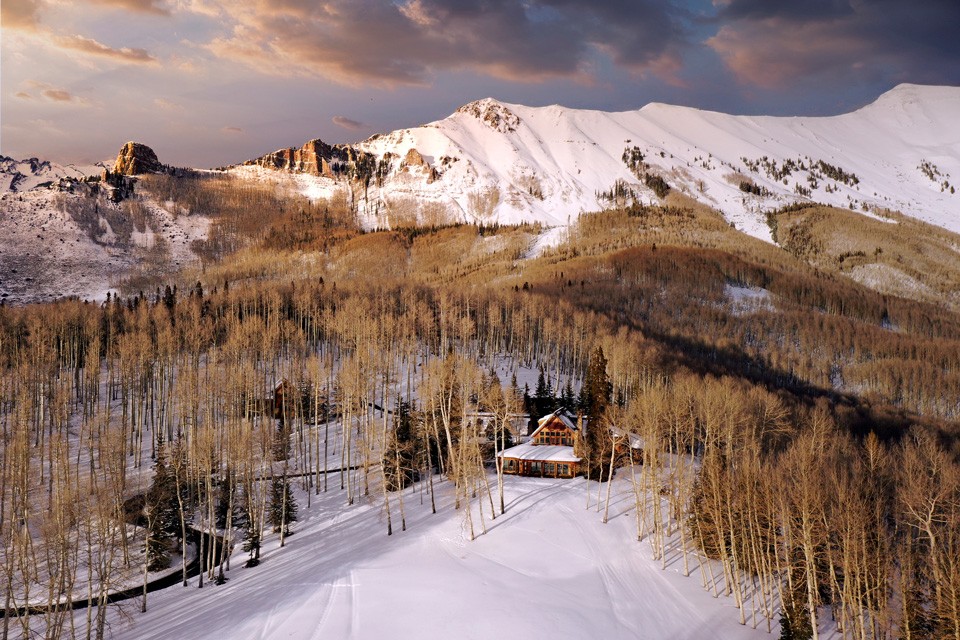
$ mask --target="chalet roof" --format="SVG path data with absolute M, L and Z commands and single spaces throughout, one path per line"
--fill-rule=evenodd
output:
M 507 449 L 497 454 L 499 457 L 523 460 L 540 461 L 547 461 L 565 463 L 579 462 L 582 459 L 574 455 L 573 447 L 556 445 L 535 445 L 531 443 L 525 443 Z
M 565 408 L 561 408 L 538 419 L 538 427 L 541 428 L 552 419 L 555 418 L 559 420 L 568 428 L 573 431 L 577 431 L 577 426 L 572 415 Z
M 617 427 L 611 427 L 611 432 L 614 437 L 619 438 L 626 438 L 629 442 L 632 449 L 641 450 L 644 448 L 645 442 L 641 436 Z

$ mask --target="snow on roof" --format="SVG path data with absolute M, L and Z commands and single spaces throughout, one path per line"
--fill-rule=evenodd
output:
M 557 418 L 568 428 L 574 431 L 578 430 L 576 424 L 571 420 L 571 416 L 565 409 L 561 408 L 548 415 L 542 417 L 537 421 L 540 428 L 552 418 Z
M 573 451 L 573 447 L 556 445 L 536 445 L 529 443 L 525 443 L 505 450 L 505 451 L 498 453 L 498 457 L 510 458 L 524 460 L 566 462 L 578 462 L 582 459 L 574 455 Z
M 617 427 L 612 427 L 611 432 L 615 438 L 628 438 L 632 449 L 643 449 L 645 445 L 644 439 L 638 435 Z

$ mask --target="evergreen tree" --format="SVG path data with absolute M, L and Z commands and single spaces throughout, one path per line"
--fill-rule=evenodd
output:
M 410 403 L 401 399 L 397 404 L 393 414 L 393 431 L 389 434 L 382 461 L 388 489 L 392 491 L 404 488 L 417 480 L 418 475 L 415 468 L 414 457 L 416 446 L 416 433 L 414 428 L 415 418 Z
M 610 403 L 612 388 L 606 373 L 607 362 L 601 346 L 597 346 L 591 356 L 587 372 L 581 392 L 581 411 L 592 420 L 599 419 L 605 414 L 607 407 Z
M 259 564 L 262 533 L 257 519 L 252 512 L 252 505 L 247 490 L 244 490 L 238 501 L 238 508 L 235 517 L 235 527 L 242 532 L 243 538 L 242 550 L 250 555 L 245 565 L 248 569 Z
M 811 640 L 813 633 L 809 613 L 801 603 L 803 599 L 802 594 L 792 593 L 787 593 L 787 598 L 782 604 L 780 619 L 781 631 L 780 640 Z M 802 577 L 798 577 L 797 585 L 801 584 Z
M 163 302 L 167 309 L 172 311 L 176 303 L 176 289 L 171 287 L 170 285 L 166 285 L 164 292 L 163 298 Z
M 274 476 L 271 486 L 271 493 L 268 511 L 268 523 L 272 526 L 274 534 L 282 532 L 284 536 L 292 535 L 289 529 L 290 524 L 297 521 L 298 505 L 294 499 L 286 476 Z
M 537 421 L 540 416 L 537 412 L 537 407 L 529 392 L 529 386 L 525 384 L 523 396 L 523 406 L 529 417 L 527 428 L 527 434 L 531 433 L 537 427 Z
M 169 565 L 168 547 L 173 537 L 177 537 L 180 531 L 175 480 L 169 471 L 166 461 L 164 442 L 161 440 L 158 445 L 156 459 L 154 465 L 154 478 L 145 498 L 144 511 L 147 520 L 146 535 L 146 552 L 148 569 L 154 571 L 165 568 Z
M 239 509 L 234 498 L 235 488 L 235 483 L 232 471 L 228 466 L 225 475 L 218 484 L 218 490 L 217 501 L 215 507 L 215 515 L 216 527 L 222 529 L 226 528 L 227 524 L 227 516 L 232 504 L 234 513 L 231 522 L 232 526 L 237 526 L 236 521 L 237 513 Z
M 574 393 L 571 380 L 568 377 L 568 379 L 561 395 L 561 406 L 564 408 L 572 411 L 576 409 L 577 399 Z
M 280 462 L 288 459 L 291 453 L 291 434 L 290 430 L 286 425 L 285 421 L 281 412 L 281 416 L 277 421 L 277 429 L 274 436 L 272 450 L 272 454 L 274 461 Z
M 554 396 L 553 388 L 542 367 L 540 367 L 537 385 L 534 400 L 534 404 L 536 408 L 536 414 L 538 418 L 550 413 L 556 409 L 556 400 Z
M 587 474 L 590 478 L 601 480 L 608 476 L 610 455 L 613 444 L 609 429 L 604 420 L 607 409 L 610 403 L 612 388 L 606 373 L 607 362 L 602 349 L 599 345 L 591 355 L 580 397 L 580 410 L 583 418 L 584 428 L 579 439 L 578 455 L 582 458 L 587 468 Z

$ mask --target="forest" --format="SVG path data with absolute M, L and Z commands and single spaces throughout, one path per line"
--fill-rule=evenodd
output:
M 209 534 L 201 580 L 219 581 L 230 568 L 229 545 L 242 546 L 253 572 L 263 537 L 295 535 L 297 514 L 320 492 L 341 491 L 345 503 L 382 502 L 385 536 L 406 528 L 403 488 L 417 484 L 432 500 L 435 484 L 450 483 L 475 535 L 503 511 L 503 474 L 493 455 L 513 438 L 508 417 L 531 406 L 543 411 L 563 404 L 587 417 L 592 428 L 578 447 L 601 503 L 614 475 L 631 477 L 636 505 L 636 533 L 660 559 L 677 539 L 686 575 L 699 574 L 704 588 L 733 596 L 741 621 L 780 628 L 781 638 L 815 638 L 827 617 L 849 638 L 958 638 L 960 629 L 960 315 L 953 306 L 876 292 L 846 277 L 838 261 L 818 260 L 740 235 L 717 214 L 672 193 L 662 206 L 631 206 L 582 216 L 558 245 L 536 254 L 529 251 L 541 228 L 450 224 L 365 231 L 353 224 L 349 204 L 277 195 L 274 185 L 240 186 L 225 179 L 153 177 L 142 179 L 145 194 L 178 204 L 184 215 L 202 209 L 219 215 L 196 270 L 138 282 L 100 304 L 73 300 L 21 307 L 0 306 L 0 575 L 4 590 L 2 637 L 106 637 L 107 596 L 119 586 L 146 585 L 153 571 L 180 567 L 185 581 L 192 530 Z M 538 372 L 550 390 L 522 388 L 517 371 Z M 481 410 L 496 415 L 494 430 L 483 433 L 471 416 Z M 75 617 L 71 604 L 83 598 L 91 604 Z M 640 448 L 617 446 L 632 435 Z

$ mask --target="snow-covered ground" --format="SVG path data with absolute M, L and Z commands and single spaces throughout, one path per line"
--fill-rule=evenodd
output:
M 101 217 L 100 228 L 103 232 L 95 241 L 64 209 L 66 199 L 81 197 L 41 187 L 19 192 L 11 192 L 0 194 L 0 301 L 21 303 L 75 296 L 85 299 L 103 300 L 108 292 L 115 291 L 119 280 L 130 275 L 144 260 L 143 255 L 162 237 L 166 250 L 165 257 L 170 269 L 175 270 L 192 264 L 198 260 L 190 247 L 193 242 L 206 237 L 211 219 L 201 216 L 174 216 L 170 211 L 150 201 L 144 203 L 155 229 L 147 228 L 142 232 L 134 231 L 127 243 L 117 243 L 107 220 Z
M 391 152 L 390 171 L 381 189 L 374 182 L 366 193 L 357 194 L 360 211 L 369 226 L 383 226 L 387 201 L 406 198 L 443 205 L 454 220 L 512 223 L 537 221 L 549 226 L 569 224 L 583 212 L 609 207 L 611 203 L 599 195 L 621 180 L 645 203 L 657 199 L 623 160 L 624 151 L 636 147 L 651 172 L 661 175 L 671 186 L 722 212 L 737 228 L 761 239 L 772 240 L 763 213 L 797 201 L 809 200 L 861 210 L 893 209 L 960 233 L 960 195 L 949 187 L 960 187 L 960 88 L 903 84 L 880 96 L 876 101 L 852 113 L 831 117 L 785 117 L 739 116 L 655 103 L 634 111 L 615 113 L 570 109 L 556 105 L 536 108 L 484 99 L 465 106 L 444 120 L 375 137 L 355 146 L 382 159 Z M 329 196 L 345 183 L 318 176 L 298 176 L 302 191 L 312 198 Z M 402 166 L 410 149 L 416 149 L 429 166 Z M 758 193 L 742 192 L 740 182 L 752 183 Z M 787 175 L 782 175 L 785 160 L 794 163 Z M 234 170 L 249 174 L 249 166 Z
M 0 155 L 0 193 L 29 191 L 44 183 L 51 183 L 63 178 L 81 179 L 90 175 L 99 175 L 102 170 L 111 165 L 107 162 L 84 165 L 67 164 L 63 165 L 45 160 L 34 158 L 19 160 Z
M 309 510 L 300 491 L 300 520 L 282 550 L 275 535 L 266 538 L 260 567 L 242 568 L 246 554 L 235 550 L 227 584 L 196 589 L 196 578 L 187 589 L 175 587 L 150 595 L 148 612 L 124 617 L 113 611 L 110 629 L 115 639 L 219 638 L 467 638 L 514 637 L 537 638 L 769 638 L 765 624 L 740 626 L 733 600 L 704 590 L 697 572 L 683 577 L 679 551 L 669 556 L 666 571 L 651 557 L 647 542 L 637 543 L 632 491 L 627 471 L 616 481 L 609 522 L 604 525 L 594 503 L 586 510 L 586 481 L 506 477 L 507 513 L 492 522 L 486 509 L 487 533 L 470 542 L 463 509 L 453 509 L 450 483 L 438 484 L 438 514 L 431 514 L 429 499 L 418 485 L 404 492 L 408 531 L 400 531 L 397 500 L 392 501 L 395 535 L 388 537 L 380 498 L 347 507 L 345 492 L 333 488 L 315 497 Z M 474 524 L 480 532 L 478 501 L 473 501 Z
M 774 307 L 772 301 L 770 292 L 766 289 L 758 287 L 751 287 L 740 285 L 734 285 L 729 283 L 725 285 L 725 294 L 729 302 L 731 309 L 735 315 L 746 315 L 759 310 L 772 310 Z

